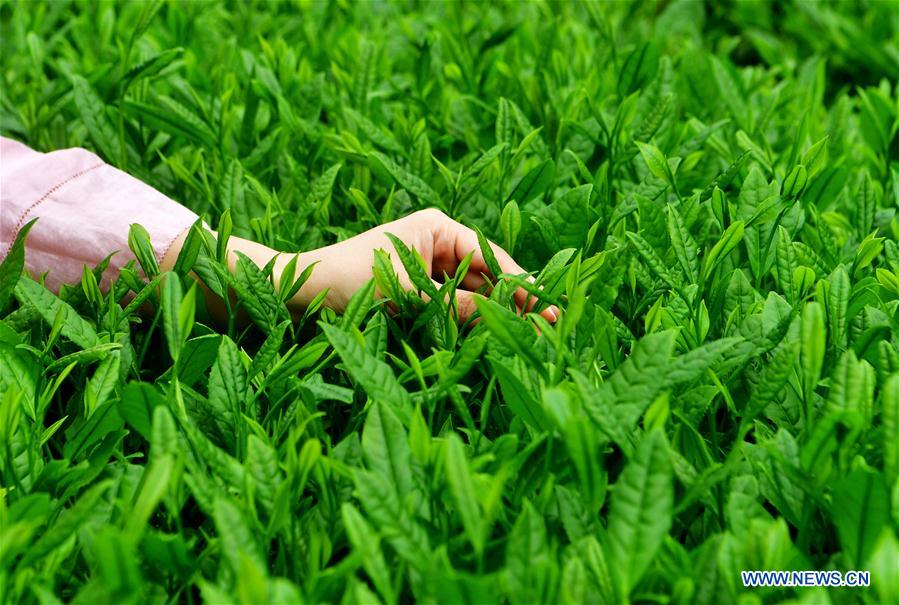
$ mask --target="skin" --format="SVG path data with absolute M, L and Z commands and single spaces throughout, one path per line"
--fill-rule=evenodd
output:
M 454 275 L 459 264 L 469 253 L 474 252 L 469 270 L 456 294 L 460 322 L 464 322 L 476 311 L 475 298 L 479 296 L 475 291 L 487 283 L 482 274 L 489 275 L 475 232 L 435 209 L 426 209 L 385 224 L 333 245 L 297 254 L 282 253 L 252 241 L 232 236 L 228 244 L 230 269 L 235 270 L 238 252 L 245 254 L 259 266 L 264 266 L 275 256 L 274 275 L 277 287 L 280 282 L 280 275 L 292 258 L 297 256 L 297 274 L 310 264 L 317 263 L 309 279 L 288 303 L 292 311 L 301 312 L 322 290 L 327 290 L 325 305 L 339 313 L 344 310 L 352 295 L 371 279 L 375 250 L 380 249 L 391 252 L 391 261 L 402 285 L 409 289 L 413 287 L 387 236 L 392 234 L 421 255 L 430 276 Z M 505 250 L 490 242 L 496 259 L 505 274 L 522 274 L 526 273 Z M 173 243 L 161 264 L 162 271 L 171 270 L 187 236 L 186 232 Z M 514 296 L 518 309 L 530 309 L 534 303 L 525 290 L 518 289 Z M 560 313 L 553 305 L 540 313 L 549 322 L 555 322 Z M 218 306 L 213 294 L 205 292 L 210 306 Z

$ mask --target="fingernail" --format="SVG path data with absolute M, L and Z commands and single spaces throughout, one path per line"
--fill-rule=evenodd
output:
M 548 308 L 548 309 L 552 316 L 554 321 L 558 319 L 560 312 L 558 308 L 554 305 L 553 305 Z

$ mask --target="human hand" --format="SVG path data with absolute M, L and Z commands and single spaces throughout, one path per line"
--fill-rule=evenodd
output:
M 426 209 L 385 224 L 333 245 L 299 254 L 297 269 L 316 263 L 311 275 L 291 304 L 305 308 L 317 294 L 326 289 L 325 306 L 340 312 L 344 310 L 351 296 L 371 279 L 376 249 L 382 249 L 390 254 L 392 264 L 402 286 L 410 290 L 413 286 L 387 234 L 393 234 L 408 247 L 416 250 L 424 261 L 427 273 L 433 278 L 440 278 L 445 273 L 453 277 L 460 263 L 469 253 L 474 252 L 469 270 L 456 291 L 456 301 L 460 321 L 465 321 L 476 311 L 475 298 L 480 295 L 474 292 L 487 283 L 483 275 L 494 278 L 487 267 L 475 232 L 435 209 Z M 502 248 L 491 243 L 491 247 L 502 272 L 509 274 L 522 274 L 527 273 Z M 513 296 L 519 309 L 531 309 L 535 301 L 524 289 L 518 288 Z M 553 323 L 558 316 L 558 309 L 553 306 L 542 311 L 541 316 Z M 286 265 L 290 258 L 284 254 L 275 265 Z

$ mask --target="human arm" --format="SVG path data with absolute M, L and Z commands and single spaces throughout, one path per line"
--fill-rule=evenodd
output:
M 109 266 L 99 284 L 104 291 L 123 266 L 134 257 L 126 242 L 130 224 L 139 223 L 148 231 L 157 261 L 163 270 L 172 268 L 191 226 L 198 219 L 197 215 L 143 182 L 103 162 L 97 155 L 83 149 L 68 149 L 42 154 L 8 138 L 0 138 L 0 249 L 5 257 L 20 228 L 34 217 L 40 219 L 30 233 L 26 244 L 25 267 L 35 278 L 46 273 L 45 285 L 56 291 L 62 283 L 78 283 L 84 265 L 95 266 L 112 254 Z M 486 283 L 481 274 L 489 274 L 475 232 L 434 209 L 423 210 L 330 246 L 299 253 L 282 253 L 238 236 L 229 238 L 229 263 L 234 271 L 238 251 L 263 267 L 275 256 L 275 281 L 294 255 L 299 269 L 316 263 L 309 280 L 288 303 L 296 311 L 302 311 L 320 291 L 329 290 L 323 304 L 340 313 L 352 295 L 371 278 L 375 250 L 394 251 L 388 232 L 419 252 L 431 276 L 453 275 L 461 260 L 474 251 L 469 271 L 457 293 L 459 319 L 466 320 L 475 310 L 474 291 Z M 504 251 L 491 243 L 496 259 L 504 273 L 521 274 L 525 271 Z M 390 257 L 402 285 L 411 289 L 411 283 L 395 252 Z M 527 293 L 520 288 L 515 295 L 519 307 L 528 308 Z M 222 307 L 211 292 L 205 291 L 210 308 Z M 546 319 L 553 322 L 558 311 L 553 308 L 542 311 Z
M 232 236 L 228 243 L 230 270 L 236 270 L 237 252 L 242 253 L 259 266 L 266 266 L 275 256 L 274 277 L 278 285 L 281 273 L 293 256 L 297 257 L 297 268 L 303 268 L 315 264 L 309 279 L 288 303 L 295 311 L 301 311 L 322 291 L 327 290 L 324 305 L 338 312 L 343 311 L 351 296 L 372 278 L 375 250 L 393 251 L 393 245 L 387 234 L 393 234 L 408 247 L 416 250 L 424 262 L 426 272 L 432 276 L 453 275 L 461 262 L 469 253 L 474 252 L 468 272 L 455 295 L 460 320 L 465 322 L 475 311 L 475 291 L 486 284 L 484 276 L 490 274 L 475 232 L 435 209 L 420 211 L 329 246 L 295 254 L 281 253 L 252 241 Z M 505 250 L 491 243 L 494 255 L 503 273 L 520 274 L 526 273 Z M 161 264 L 163 270 L 173 267 L 185 238 L 183 234 L 173 242 Z M 407 288 L 412 288 L 411 280 L 394 252 L 390 257 L 401 284 Z M 533 303 L 524 289 L 517 289 L 514 296 L 518 308 L 529 308 Z M 541 312 L 548 321 L 554 322 L 559 312 L 554 306 Z

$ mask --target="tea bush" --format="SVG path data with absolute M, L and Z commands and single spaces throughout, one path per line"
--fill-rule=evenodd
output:
M 138 258 L 105 294 L 96 285 L 102 265 L 56 296 L 23 273 L 23 232 L 0 268 L 0 454 L 3 600 L 12 603 L 508 602 L 513 603 L 899 603 L 899 340 L 899 224 L 894 213 L 899 201 L 899 5 L 895 2 L 394 2 L 2 2 L 2 133 L 42 150 L 82 145 L 190 207 L 219 229 L 289 251 L 320 247 L 421 208 L 436 207 L 510 250 L 537 280 L 504 275 L 479 307 L 480 323 L 459 326 L 443 299 L 402 292 L 383 269 L 341 317 L 315 304 L 292 322 L 265 269 L 245 263 L 234 277 L 221 264 L 222 253 L 196 233 L 164 286 L 139 229 L 130 238 Z M 870 570 L 868 588 L 743 588 L 740 570 Z M 512 312 L 511 290 L 521 284 L 563 312 L 557 324 Z M 227 323 L 211 322 L 196 295 L 191 272 L 220 294 L 234 292 Z M 376 285 L 403 313 L 393 315 L 371 297 Z

